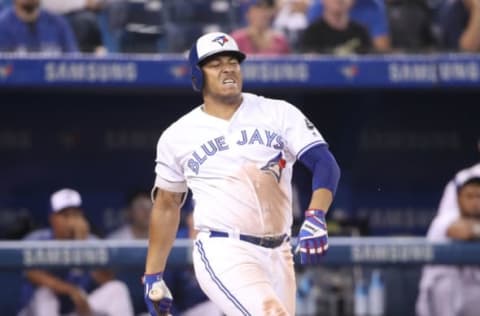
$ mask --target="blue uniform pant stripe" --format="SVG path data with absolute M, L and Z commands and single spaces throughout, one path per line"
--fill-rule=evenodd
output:
M 207 258 L 201 241 L 197 241 L 196 244 L 198 250 L 201 256 L 202 261 L 204 264 L 205 268 L 213 281 L 232 303 L 241 311 L 243 315 L 248 316 L 252 316 L 246 309 L 233 295 L 220 280 L 215 274 Z

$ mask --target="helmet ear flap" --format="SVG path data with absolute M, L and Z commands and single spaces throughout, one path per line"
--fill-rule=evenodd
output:
M 203 86 L 203 73 L 201 69 L 198 65 L 192 65 L 192 77 L 191 75 L 192 82 L 192 86 L 195 91 L 199 92 L 202 90 Z
M 194 43 L 191 48 L 189 54 L 189 62 L 191 69 L 191 74 L 192 86 L 195 92 L 196 91 L 201 91 L 203 87 L 203 74 L 201 69 L 198 64 L 199 60 L 197 53 L 197 50 L 196 43 Z

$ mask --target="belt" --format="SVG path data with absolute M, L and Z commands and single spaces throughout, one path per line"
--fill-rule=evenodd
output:
M 260 246 L 268 248 L 275 248 L 279 246 L 285 242 L 289 240 L 289 236 L 286 234 L 275 236 L 271 236 L 259 237 L 243 234 L 239 234 L 241 235 L 237 235 L 240 240 L 244 241 Z M 214 231 L 210 231 L 210 237 L 234 237 L 226 232 Z

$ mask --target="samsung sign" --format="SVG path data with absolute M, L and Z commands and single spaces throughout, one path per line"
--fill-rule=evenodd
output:
M 278 82 L 293 81 L 306 82 L 311 81 L 309 67 L 309 63 L 305 62 L 256 62 L 254 63 L 246 63 L 242 65 L 243 77 L 246 81 L 267 82 Z
M 37 248 L 27 248 L 22 251 L 22 262 L 25 267 L 34 266 L 59 266 L 82 265 L 104 265 L 108 263 L 109 257 L 108 249 L 95 247 L 89 248 L 48 248 L 39 247 Z
M 71 62 L 62 61 L 60 62 L 49 62 L 44 65 L 44 79 L 48 82 L 86 82 L 90 83 L 97 82 L 133 82 L 137 80 L 138 76 L 137 64 L 133 62 L 77 62 L 73 61 Z
M 440 63 L 432 62 L 395 62 L 389 63 L 388 68 L 389 81 L 396 83 L 408 82 L 425 83 L 450 82 L 477 82 L 480 78 L 480 68 L 478 63 L 474 61 L 445 61 Z

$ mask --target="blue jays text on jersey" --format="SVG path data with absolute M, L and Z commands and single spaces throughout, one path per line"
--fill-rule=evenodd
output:
M 255 129 L 250 133 L 246 130 L 242 128 L 238 139 L 235 143 L 240 146 L 257 144 L 276 149 L 280 151 L 284 149 L 285 143 L 281 135 L 271 131 L 266 130 L 260 131 L 259 129 Z M 194 151 L 187 163 L 188 167 L 196 174 L 198 174 L 200 166 L 207 160 L 209 156 L 213 156 L 220 151 L 224 151 L 230 149 L 229 145 L 226 141 L 224 136 L 219 136 L 201 145 L 199 150 Z

